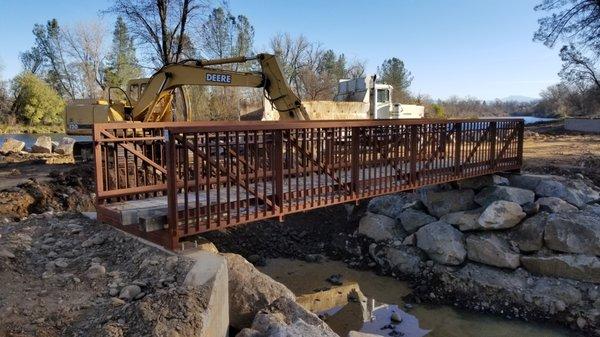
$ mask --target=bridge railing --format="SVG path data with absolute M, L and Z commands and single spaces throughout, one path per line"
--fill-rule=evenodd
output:
M 379 120 L 284 122 L 218 122 L 169 125 L 164 126 L 166 151 L 166 191 L 168 198 L 168 229 L 173 248 L 181 237 L 257 220 L 278 217 L 297 212 L 450 181 L 502 171 L 520 169 L 522 159 L 523 121 L 519 119 L 480 119 L 476 120 Z
M 165 195 L 167 186 L 165 127 L 164 123 L 101 123 L 94 125 L 94 131 L 93 135 L 96 179 L 96 195 L 98 203 L 108 203 L 126 200 L 141 199 Z
M 463 120 L 368 120 L 336 121 L 117 123 L 94 124 L 97 204 L 103 205 L 126 201 L 146 199 L 164 201 L 168 229 L 155 232 L 161 237 L 156 240 L 174 249 L 181 237 L 261 219 L 281 217 L 288 214 L 395 192 L 502 171 L 517 170 L 521 167 L 523 147 L 523 119 L 491 119 Z M 123 219 L 109 219 L 111 223 L 122 223 Z

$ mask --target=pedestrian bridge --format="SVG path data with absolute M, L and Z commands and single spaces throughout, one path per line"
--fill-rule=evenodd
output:
M 94 140 L 97 210 L 100 220 L 174 250 L 178 249 L 180 239 L 196 234 L 269 218 L 283 219 L 284 215 L 387 194 L 503 171 L 519 170 L 522 163 L 524 123 L 522 119 L 468 119 L 420 120 L 348 120 L 326 121 L 236 122 L 112 123 L 94 124 Z

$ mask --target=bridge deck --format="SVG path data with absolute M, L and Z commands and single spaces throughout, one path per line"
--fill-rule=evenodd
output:
M 230 226 L 307 210 L 474 176 L 519 169 L 522 161 L 522 119 L 495 120 L 401 121 L 357 121 L 274 123 L 194 123 L 187 125 L 172 123 L 153 123 L 134 128 L 121 124 L 103 124 L 95 126 L 97 193 L 99 218 L 121 228 L 176 250 L 179 238 Z

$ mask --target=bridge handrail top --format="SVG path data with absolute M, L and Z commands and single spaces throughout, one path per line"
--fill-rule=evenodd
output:
M 404 125 L 447 124 L 457 123 L 492 122 L 524 122 L 523 118 L 458 118 L 454 119 L 389 119 L 367 120 L 363 119 L 341 120 L 279 121 L 194 121 L 190 122 L 184 121 L 175 122 L 127 123 L 119 122 L 99 123 L 95 123 L 94 127 L 99 130 L 116 129 L 160 128 L 176 133 L 230 131 L 250 131 L 273 130 L 299 129 L 314 128 L 366 127 L 379 126 Z

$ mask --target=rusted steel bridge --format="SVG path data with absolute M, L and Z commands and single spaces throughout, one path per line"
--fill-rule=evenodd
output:
M 457 119 L 453 120 L 352 120 L 330 121 L 146 123 L 103 123 L 94 125 L 94 138 L 97 208 L 99 219 L 171 249 L 178 249 L 180 239 L 200 233 L 268 218 L 281 218 L 288 214 L 436 184 L 503 171 L 519 170 L 522 163 L 524 125 L 521 119 Z

